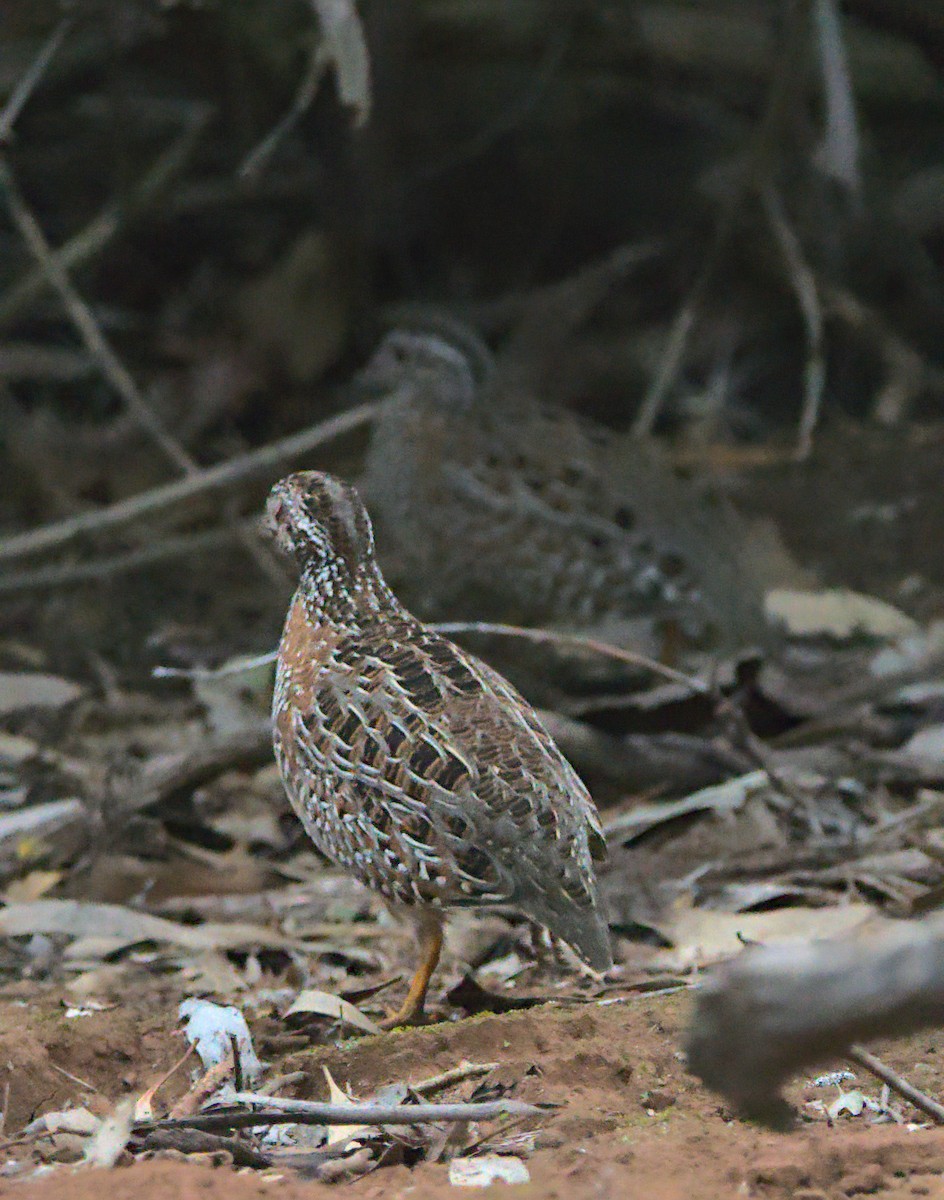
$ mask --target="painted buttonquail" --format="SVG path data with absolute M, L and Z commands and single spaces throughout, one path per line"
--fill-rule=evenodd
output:
M 279 545 L 293 556 L 301 573 L 280 644 L 273 706 L 275 754 L 290 803 L 320 851 L 416 920 L 422 960 L 403 1006 L 388 1025 L 420 1021 L 429 981 L 441 951 L 444 911 L 454 906 L 510 905 L 538 921 L 574 948 L 595 970 L 612 964 L 607 927 L 599 907 L 592 859 L 605 849 L 599 819 L 588 792 L 522 696 L 492 668 L 411 616 L 388 587 L 376 562 L 371 521 L 354 488 L 327 473 L 303 472 L 286 477 L 272 489 L 266 510 Z
M 662 645 L 667 629 L 681 650 L 702 653 L 741 649 L 764 641 L 763 589 L 744 550 L 749 542 L 744 524 L 720 496 L 675 472 L 654 443 L 637 439 L 540 403 L 527 388 L 509 386 L 475 335 L 400 329 L 388 333 L 362 375 L 364 385 L 391 398 L 372 434 L 363 483 L 369 503 L 377 513 L 398 582 L 424 615 L 556 624 L 585 629 L 625 629 L 635 646 L 652 650 Z

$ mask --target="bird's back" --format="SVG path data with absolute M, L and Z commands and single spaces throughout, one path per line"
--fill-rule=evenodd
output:
M 720 497 L 676 475 L 654 445 L 607 431 L 563 411 L 552 412 L 528 397 L 483 397 L 462 411 L 448 405 L 429 380 L 390 407 L 373 435 L 365 480 L 370 496 L 383 517 L 386 540 L 399 555 L 399 577 L 426 612 L 537 623 L 562 621 L 588 628 L 611 619 L 671 620 L 687 646 L 704 650 L 745 646 L 763 640 L 762 588 L 746 558 L 744 525 Z
M 608 934 L 598 910 L 592 853 L 603 845 L 598 818 L 589 794 L 525 700 L 497 672 L 412 617 L 386 592 L 382 603 L 368 603 L 335 620 L 302 589 L 295 598 L 284 629 L 274 706 L 276 750 L 294 806 L 320 849 L 393 901 L 445 906 L 511 904 L 548 926 L 600 970 L 610 964 Z

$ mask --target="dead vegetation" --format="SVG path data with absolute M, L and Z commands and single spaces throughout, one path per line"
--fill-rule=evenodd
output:
M 159 1195 L 167 1172 L 221 1161 L 293 1185 L 294 1176 L 433 1195 L 472 1176 L 532 1178 L 541 1195 L 589 1195 L 631 1179 L 656 1197 L 689 1194 L 709 1152 L 719 1163 L 705 1186 L 729 1195 L 732 1177 L 756 1196 L 897 1194 L 896 1172 L 940 1181 L 939 1134 L 915 1149 L 904 1131 L 940 1119 L 934 1033 L 881 1048 L 892 1094 L 867 1083 L 788 1081 L 786 1097 L 803 1130 L 790 1145 L 735 1124 L 680 1063 L 688 990 L 746 943 L 788 943 L 738 958 L 703 999 L 693 1066 L 734 1100 L 770 1115 L 776 1090 L 799 1066 L 847 1051 L 852 1041 L 938 1022 L 935 975 L 898 994 L 889 961 L 902 919 L 937 914 L 944 891 L 943 489 L 944 24 L 933 5 L 885 0 L 684 3 L 439 4 L 418 0 L 221 4 L 11 2 L 0 57 L 0 1027 L 4 1172 L 19 1179 L 53 1163 L 131 1164 Z M 696 654 L 663 623 L 579 618 L 531 629 L 527 613 L 432 604 L 424 613 L 512 676 L 535 703 L 602 808 L 610 854 L 601 880 L 618 966 L 600 981 L 510 914 L 455 919 L 436 988 L 438 1027 L 379 1035 L 374 1022 L 403 983 L 407 937 L 371 897 L 321 862 L 288 810 L 270 758 L 271 656 L 291 584 L 257 525 L 262 495 L 277 476 L 303 464 L 358 479 L 385 399 L 352 382 L 385 328 L 414 323 L 484 339 L 500 400 L 526 389 L 627 448 L 655 434 L 674 465 L 732 499 L 743 520 L 740 567 L 763 592 L 768 634 Z M 205 1055 L 173 1028 L 186 1000 L 211 998 L 221 1044 Z M 835 1001 L 837 963 L 860 961 L 858 938 L 878 955 Z M 30 1183 L 38 1196 L 82 1195 L 82 1172 Z M 906 1023 L 862 1019 L 893 994 Z M 437 591 L 416 575 L 401 582 L 419 606 Z M 656 1124 L 677 1152 L 677 1172 L 665 1169 Z

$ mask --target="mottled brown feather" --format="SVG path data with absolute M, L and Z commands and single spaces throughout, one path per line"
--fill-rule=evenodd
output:
M 410 595 L 426 613 L 594 628 L 609 622 L 674 631 L 685 649 L 712 652 L 764 642 L 763 584 L 745 527 L 721 497 L 703 484 L 678 476 L 654 443 L 619 434 L 561 408 L 550 409 L 526 389 L 496 385 L 482 371 L 489 354 L 484 346 L 476 356 L 439 334 L 401 329 L 388 334 L 363 374 L 390 399 L 372 432 L 364 480 L 367 496 L 381 518 L 386 545 Z
M 287 618 L 281 643 L 273 709 L 276 756 L 290 801 L 319 850 L 391 901 L 424 906 L 512 904 L 545 924 L 600 969 L 610 964 L 608 937 L 599 911 L 590 847 L 603 844 L 599 821 L 589 794 L 523 697 L 493 669 L 423 624 L 402 607 L 385 583 L 375 562 L 369 520 L 353 489 L 330 476 L 308 471 L 288 478 L 275 487 L 268 509 L 280 541 L 298 560 L 302 577 Z

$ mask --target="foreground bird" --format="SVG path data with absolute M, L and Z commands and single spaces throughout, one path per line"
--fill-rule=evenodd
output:
M 405 906 L 416 922 L 421 960 L 405 1001 L 387 1026 L 421 1022 L 429 982 L 441 952 L 444 911 L 453 906 L 511 905 L 546 926 L 600 972 L 612 964 L 607 927 L 599 908 L 592 861 L 605 847 L 598 817 L 588 792 L 525 700 L 495 671 L 409 614 L 389 589 L 376 563 L 371 522 L 355 490 L 341 480 L 318 472 L 301 472 L 285 478 L 272 489 L 266 510 L 279 546 L 294 557 L 301 573 L 280 643 L 273 707 L 275 753 L 288 798 L 318 849 L 396 907 Z

